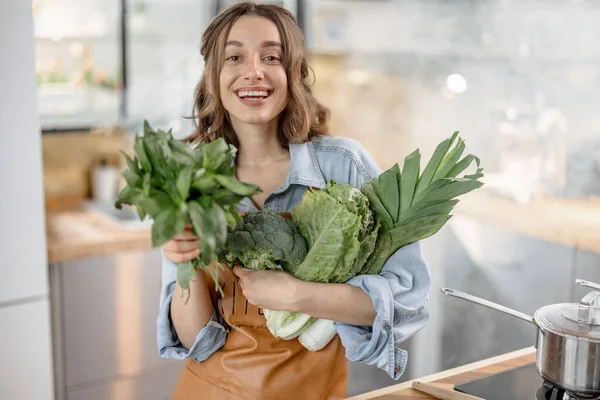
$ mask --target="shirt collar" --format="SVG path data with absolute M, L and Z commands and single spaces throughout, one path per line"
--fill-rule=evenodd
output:
M 326 182 L 319 166 L 314 145 L 311 141 L 299 144 L 289 144 L 290 158 L 290 171 L 285 185 L 284 191 L 291 184 L 296 184 L 323 189 L 326 187 Z
M 285 183 L 273 192 L 273 194 L 279 194 L 285 192 L 291 184 L 296 184 L 321 189 L 326 188 L 326 181 L 319 167 L 313 142 L 309 142 L 289 145 L 290 157 L 290 170 Z M 256 209 L 254 204 L 247 196 L 241 200 L 241 203 L 252 209 Z

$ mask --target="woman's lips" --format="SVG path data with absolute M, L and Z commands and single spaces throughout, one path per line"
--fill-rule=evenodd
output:
M 255 106 L 253 107 L 264 105 L 267 101 L 271 94 L 271 91 L 267 90 L 240 89 L 242 90 L 236 90 L 236 94 L 239 100 L 244 104 L 250 106 Z

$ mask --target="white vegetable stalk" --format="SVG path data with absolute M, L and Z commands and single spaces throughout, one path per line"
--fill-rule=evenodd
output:
M 308 328 L 315 319 L 315 318 L 303 313 L 290 312 L 284 311 L 276 311 L 265 309 L 263 310 L 267 323 L 267 327 L 272 334 L 279 339 L 288 340 L 298 337 L 304 330 Z
M 335 336 L 337 332 L 333 321 L 325 319 L 316 319 L 313 323 L 300 334 L 299 339 L 300 343 L 306 348 L 311 351 L 318 351 L 324 348 Z

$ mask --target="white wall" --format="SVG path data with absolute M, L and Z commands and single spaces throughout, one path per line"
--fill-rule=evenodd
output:
M 53 398 L 53 385 L 48 280 L 45 235 L 41 153 L 41 141 L 37 108 L 36 80 L 34 70 L 34 45 L 31 3 L 27 1 L 0 0 L 0 173 L 0 400 L 41 400 Z

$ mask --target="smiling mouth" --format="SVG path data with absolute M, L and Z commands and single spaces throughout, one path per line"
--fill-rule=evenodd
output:
M 262 91 L 264 90 L 257 91 L 239 90 L 241 91 L 237 91 L 237 94 L 240 99 L 252 101 L 262 100 L 268 98 L 272 92 L 268 91 Z

